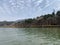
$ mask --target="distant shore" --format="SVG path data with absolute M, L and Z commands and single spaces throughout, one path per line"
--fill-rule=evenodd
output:
M 35 18 L 23 19 L 25 20 L 12 21 L 8 22 L 10 21 L 4 21 L 0 22 L 0 27 L 7 27 L 10 28 L 8 27 L 13 28 L 43 28 L 41 27 L 48 28 L 52 27 L 50 28 L 55 27 L 60 27 L 60 11 L 57 11 L 55 14 L 54 10 L 51 14 L 47 14 L 39 16 Z
M 41 26 L 34 26 L 30 27 L 32 26 L 28 27 L 21 27 L 9 26 L 0 26 L 0 28 L 60 28 L 60 25 L 43 25 Z

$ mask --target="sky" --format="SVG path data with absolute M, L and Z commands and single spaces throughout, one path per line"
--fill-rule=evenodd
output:
M 6 21 L 4 20 L 9 21 L 13 21 L 23 19 L 32 18 L 43 15 L 44 14 L 52 13 L 54 8 L 56 12 L 57 11 L 60 10 L 60 0 L 0 0 L 0 21 Z

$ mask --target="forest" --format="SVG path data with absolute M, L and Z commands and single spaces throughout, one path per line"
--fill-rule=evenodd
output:
M 13 22 L 9 21 L 11 22 L 6 21 L 0 22 L 0 26 L 5 26 L 16 27 L 20 28 L 25 27 L 23 28 L 28 27 L 60 27 L 60 11 L 57 11 L 56 14 L 54 10 L 51 14 L 47 14 L 39 16 L 40 17 L 26 19 L 17 21 L 11 21 Z
M 42 15 L 39 17 L 34 18 L 32 19 L 33 18 L 22 20 L 24 21 L 19 21 L 16 23 L 15 24 L 16 27 L 53 27 L 51 26 L 56 27 L 60 27 L 60 11 L 57 11 L 56 14 L 54 10 L 51 14 L 48 14 Z

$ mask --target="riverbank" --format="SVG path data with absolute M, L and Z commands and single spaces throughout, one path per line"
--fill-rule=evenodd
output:
M 0 26 L 0 28 L 60 28 L 60 25 L 41 25 L 43 26 L 36 25 L 38 26 L 35 25 L 33 26 L 28 27 L 26 26 L 23 27 L 19 26 L 21 27 L 13 26 Z

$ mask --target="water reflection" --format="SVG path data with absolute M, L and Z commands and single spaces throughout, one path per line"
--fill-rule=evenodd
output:
M 38 35 L 43 34 L 48 37 L 51 37 L 60 39 L 60 28 L 37 28 L 29 29 L 30 28 L 26 29 L 23 31 L 28 32 L 30 33 L 28 34 L 32 34 L 32 33 L 37 35 L 40 36 Z
M 43 42 L 47 40 L 47 44 L 45 45 L 49 44 L 49 40 L 52 44 L 52 41 L 55 45 L 55 43 L 60 44 L 60 43 L 57 42 L 60 42 L 60 29 L 58 28 L 28 28 L 24 30 L 26 34 L 28 32 L 27 36 L 28 35 L 34 37 L 34 39 L 38 38 L 39 40 L 43 39 L 44 41 Z M 36 41 L 36 40 L 35 39 L 35 41 Z M 38 40 L 37 39 L 37 41 L 38 41 Z M 40 44 L 41 44 L 41 43 L 40 42 Z M 44 44 L 45 44 L 45 43 L 44 42 Z
M 60 28 L 0 28 L 0 45 L 60 45 Z

